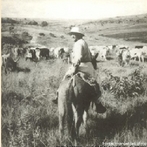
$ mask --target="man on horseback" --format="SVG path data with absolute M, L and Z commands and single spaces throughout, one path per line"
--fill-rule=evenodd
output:
M 67 78 L 68 77 L 73 77 L 73 75 L 77 74 L 78 72 L 80 76 L 81 76 L 83 80 L 87 82 L 88 84 L 93 86 L 95 90 L 95 96 L 94 100 L 96 107 L 96 111 L 99 113 L 104 113 L 100 110 L 101 108 L 101 104 L 99 100 L 99 98 L 101 95 L 101 93 L 99 85 L 96 81 L 96 73 L 94 67 L 92 63 L 92 56 L 88 47 L 88 45 L 83 38 L 84 34 L 82 33 L 78 27 L 73 27 L 69 33 L 74 40 L 73 53 L 72 65 L 66 73 L 63 79 L 63 80 Z M 57 98 L 52 101 L 57 104 Z

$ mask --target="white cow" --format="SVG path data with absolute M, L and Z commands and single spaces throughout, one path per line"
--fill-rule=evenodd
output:
M 63 47 L 58 47 L 54 49 L 54 54 L 55 58 L 59 58 L 59 50 Z
M 142 52 L 142 62 L 144 62 L 144 58 L 147 57 L 147 46 L 143 46 L 142 50 L 141 48 Z
M 40 59 L 40 51 L 41 53 L 40 48 L 36 48 L 35 51 L 36 57 L 39 61 Z
M 26 61 L 28 59 L 32 59 L 32 53 L 30 51 L 31 49 L 29 47 L 26 51 L 25 57 Z
M 98 57 L 104 61 L 107 61 L 106 56 L 109 49 L 107 46 L 100 46 L 99 49 L 99 53 Z
M 110 49 L 106 46 L 89 46 L 90 51 L 93 56 L 95 56 L 98 52 L 98 58 L 96 58 L 104 61 L 108 60 L 106 58 L 107 51 Z
M 4 66 L 5 68 L 6 62 L 8 57 L 10 57 L 10 53 L 6 54 L 4 54 L 2 55 L 2 59 L 1 66 Z
M 131 58 L 129 49 L 122 49 L 119 51 L 118 58 L 119 64 L 122 66 L 130 64 L 129 63 Z
M 137 60 L 138 57 L 139 62 L 144 62 L 144 59 L 147 54 L 147 47 L 146 46 L 141 49 L 134 48 L 130 50 L 131 59 L 133 59 L 133 58 Z

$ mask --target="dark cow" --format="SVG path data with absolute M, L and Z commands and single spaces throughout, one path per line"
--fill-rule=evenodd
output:
M 3 64 L 4 70 L 5 68 L 5 71 L 6 75 L 8 71 L 15 71 L 17 68 L 17 62 L 19 59 L 19 58 L 16 60 L 15 60 L 10 56 L 8 57 L 7 58 Z
M 26 48 L 18 48 L 17 53 L 18 51 L 18 56 L 24 56 L 24 55 L 26 52 Z
M 134 46 L 136 47 L 134 48 L 141 49 L 144 47 L 142 45 L 138 46 Z
M 36 53 L 35 48 L 29 48 L 26 50 L 26 54 L 25 58 L 26 60 L 29 59 L 33 61 L 37 60 L 36 59 Z
M 63 61 L 64 62 L 68 64 L 71 63 L 71 58 L 70 53 L 65 52 L 61 55 L 63 56 L 61 57 Z
M 40 57 L 45 57 L 47 61 L 48 58 L 49 60 L 49 49 L 47 48 L 40 48 Z M 36 49 L 38 49 L 37 47 Z
M 28 52 L 30 52 L 32 56 L 32 60 L 35 60 L 36 58 L 36 53 L 35 49 L 32 49 Z
M 61 48 L 58 52 L 59 57 L 58 55 L 58 57 L 62 59 L 63 57 L 64 52 L 65 54 L 64 48 Z

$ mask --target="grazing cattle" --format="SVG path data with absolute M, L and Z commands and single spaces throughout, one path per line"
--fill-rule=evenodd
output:
M 48 58 L 49 60 L 49 54 L 50 52 L 48 48 L 41 48 L 40 51 L 40 57 L 45 57 L 47 61 Z
M 10 52 L 9 54 L 3 54 L 2 57 L 2 66 L 5 67 L 6 65 L 7 58 L 10 56 Z
M 20 48 L 16 47 L 12 47 L 9 52 L 10 52 L 10 56 L 14 58 L 17 58 L 18 56 L 18 49 Z
M 59 57 L 59 50 L 62 48 L 59 47 L 57 48 L 55 48 L 54 51 L 54 57 L 57 58 Z
M 66 52 L 65 51 L 62 55 L 62 58 L 63 62 L 67 63 L 68 64 L 72 62 L 71 59 L 72 61 L 71 56 L 71 54 Z
M 32 60 L 32 61 L 36 59 L 36 53 L 35 48 L 28 48 L 26 51 L 25 59 L 27 60 L 28 59 Z
M 107 52 L 108 54 L 109 48 L 106 46 L 101 46 L 101 48 L 99 52 L 99 56 L 98 56 L 101 60 L 106 61 L 107 59 L 106 58 Z
M 58 47 L 54 49 L 54 57 L 56 58 L 60 58 L 61 53 L 65 52 L 64 51 L 64 48 L 62 47 Z
M 68 47 L 64 47 L 64 51 L 67 53 L 71 52 L 70 51 L 70 48 Z
M 135 48 L 140 49 L 141 49 L 145 46 L 139 45 L 141 46 L 135 46 Z
M 98 46 L 89 46 L 89 49 L 93 57 L 94 55 L 95 57 L 95 54 L 99 53 Z
M 49 49 L 47 48 L 28 48 L 26 52 L 26 57 L 25 55 L 26 60 L 29 59 L 33 61 L 35 61 L 38 60 L 36 61 L 40 60 L 40 58 L 46 57 L 44 58 L 49 59 Z
M 53 47 L 49 49 L 49 51 L 50 57 L 54 58 L 54 53 L 55 47 L 54 49 Z
M 17 62 L 19 59 L 19 58 L 16 60 L 12 60 L 14 59 L 9 55 L 11 54 L 6 54 L 8 55 L 2 55 L 3 64 L 2 62 L 2 64 L 5 70 L 6 75 L 8 71 L 15 71 L 17 67 Z
M 140 48 L 134 48 L 130 50 L 130 54 L 132 59 L 136 59 L 136 61 L 138 57 L 139 62 L 144 62 L 144 59 L 147 54 L 147 46 L 143 46 L 143 47 L 139 49 Z
M 114 54 L 116 51 L 116 47 L 118 46 L 114 45 L 108 45 L 107 48 L 108 46 L 108 51 L 110 54 Z
M 95 56 L 98 52 L 98 59 L 105 61 L 107 60 L 106 57 L 107 53 L 109 50 L 110 49 L 106 46 L 89 46 L 90 51 L 93 56 Z
M 119 50 L 119 51 L 117 55 L 118 55 L 118 61 L 121 66 L 128 65 L 130 61 L 131 58 L 129 49 L 123 49 Z
M 38 48 L 36 48 L 35 51 L 35 55 L 38 60 L 40 60 L 40 56 L 41 50 Z
M 17 50 L 18 54 L 18 56 L 24 56 L 24 55 L 26 52 L 26 48 L 18 48 L 18 52 Z
M 125 49 L 129 48 L 128 45 L 116 45 L 116 48 L 121 49 Z
M 64 48 L 61 48 L 58 52 L 58 58 L 62 59 L 63 57 L 64 52 L 65 54 Z

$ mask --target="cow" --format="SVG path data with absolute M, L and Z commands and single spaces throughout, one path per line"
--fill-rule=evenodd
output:
M 7 74 L 8 71 L 15 71 L 17 68 L 17 62 L 19 59 L 19 58 L 15 60 L 9 55 L 11 54 L 6 54 L 8 55 L 2 55 L 3 64 L 2 64 L 5 70 L 5 74 Z
M 107 46 L 89 46 L 90 51 L 93 57 L 94 56 L 98 53 L 98 59 L 105 61 L 107 60 L 106 57 L 107 53 L 109 49 Z
M 106 46 L 100 46 L 100 49 L 98 57 L 104 61 L 107 61 L 106 56 L 109 50 L 110 49 Z
M 48 58 L 49 60 L 49 54 L 50 52 L 48 48 L 36 48 L 36 56 L 38 60 L 41 58 L 45 57 L 47 61 Z
M 14 58 L 17 58 L 18 56 L 18 49 L 20 48 L 16 47 L 14 48 L 12 48 L 12 52 L 14 56 Z
M 119 61 L 120 66 L 128 65 L 130 61 L 131 58 L 129 49 L 122 49 L 118 51 L 117 53 L 118 59 L 118 63 Z
M 69 53 L 65 52 L 62 54 L 62 61 L 68 64 L 72 63 L 72 59 L 70 58 L 72 58 L 71 54 L 73 53 Z
M 48 58 L 49 60 L 49 54 L 50 52 L 48 48 L 41 48 L 40 51 L 40 57 L 45 57 L 47 61 Z
M 139 45 L 138 46 L 134 46 L 136 47 L 134 48 L 141 49 L 145 46 Z
M 10 55 L 10 53 L 6 54 L 3 54 L 2 57 L 2 66 L 5 67 L 7 59 Z
M 139 49 L 140 48 L 134 48 L 130 50 L 131 59 L 136 59 L 136 61 L 138 57 L 139 62 L 144 62 L 144 59 L 147 54 L 147 46 L 143 46 L 143 47 Z M 137 45 L 137 47 L 138 47 L 138 46 Z
M 89 50 L 90 50 L 92 56 L 95 56 L 97 52 L 98 53 L 99 53 L 98 46 L 89 46 Z
M 112 54 L 115 52 L 117 45 L 109 45 L 107 46 L 109 50 L 109 53 Z
M 38 61 L 39 59 L 40 61 L 40 54 L 41 52 L 39 48 L 37 48 L 33 51 L 35 51 L 35 55 Z
M 59 51 L 61 48 L 62 47 L 58 47 L 54 49 L 54 57 L 57 58 L 59 57 Z
M 64 52 L 64 48 L 62 47 L 58 47 L 54 49 L 54 57 L 56 58 L 60 58 L 60 55 Z
M 58 52 L 58 58 L 62 59 L 63 57 L 64 52 L 65 54 L 64 48 L 61 48 Z
M 26 48 L 21 48 L 23 47 L 19 48 L 18 47 L 17 54 L 18 52 L 18 56 L 24 56 L 24 55 L 26 52 Z
M 35 48 L 28 48 L 26 51 L 25 59 L 27 60 L 28 59 L 32 60 L 32 61 L 36 59 L 36 53 Z
M 49 56 L 53 58 L 55 57 L 54 54 L 54 52 L 55 48 L 53 47 L 52 46 L 49 50 Z

